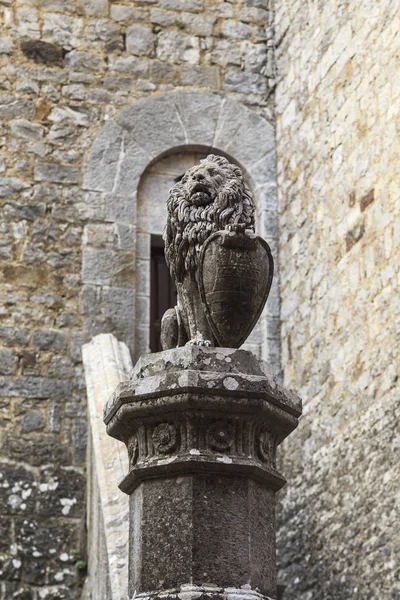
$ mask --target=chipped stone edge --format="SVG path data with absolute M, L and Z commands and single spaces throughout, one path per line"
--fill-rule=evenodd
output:
M 214 598 L 218 597 L 224 600 L 274 600 L 269 597 L 263 595 L 246 585 L 241 588 L 222 588 L 215 585 L 210 585 L 198 586 L 191 584 L 182 584 L 179 589 L 165 590 L 151 594 L 147 593 L 134 594 L 126 600 L 198 600 L 201 598 Z
M 123 342 L 119 342 L 112 334 L 99 334 L 82 347 L 82 352 L 88 400 L 88 415 L 92 446 L 92 464 L 88 466 L 94 470 L 98 485 L 100 506 L 103 518 L 108 561 L 109 577 L 113 600 L 126 600 L 128 584 L 127 576 L 128 568 L 128 497 L 118 489 L 117 484 L 128 472 L 128 459 L 125 446 L 107 435 L 102 419 L 104 405 L 119 383 L 125 381 L 132 370 L 132 362 L 128 348 Z M 120 547 L 125 545 L 125 550 L 121 553 Z M 94 575 L 90 573 L 89 563 L 89 578 Z

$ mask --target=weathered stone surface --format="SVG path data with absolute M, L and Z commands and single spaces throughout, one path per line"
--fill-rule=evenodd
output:
M 85 282 L 103 285 L 115 285 L 121 287 L 130 287 L 135 269 L 134 253 L 131 251 L 120 251 L 92 248 L 86 247 L 83 252 L 83 258 L 82 277 Z
M 276 446 L 296 425 L 301 409 L 301 400 L 280 386 L 266 363 L 243 350 L 201 348 L 186 346 L 172 351 L 145 356 L 137 364 L 128 382 L 120 384 L 104 411 L 108 434 L 126 442 L 130 463 L 130 471 L 121 484 L 121 489 L 130 494 L 130 515 L 132 540 L 130 563 L 130 594 L 134 589 L 143 595 L 179 588 L 185 580 L 196 586 L 201 586 L 205 577 L 219 598 L 220 588 L 239 588 L 245 585 L 266 595 L 275 596 L 274 491 L 285 482 L 275 469 L 274 455 Z M 150 453 L 145 447 L 143 436 L 152 441 Z M 246 417 L 238 406 L 246 402 Z M 167 524 L 172 521 L 179 525 L 172 530 Z M 254 418 L 255 429 L 247 423 Z
M 13 50 L 13 42 L 12 38 L 4 37 L 0 37 L 0 54 L 11 54 Z
M 47 350 L 52 349 L 57 350 L 61 350 L 65 349 L 67 344 L 67 340 L 65 334 L 59 331 L 55 330 L 36 330 L 33 335 L 33 342 L 34 346 L 43 350 Z
M 77 469 L 54 466 L 56 467 L 46 467 L 41 471 L 37 493 L 38 503 L 38 513 L 44 516 L 73 518 L 80 516 L 80 506 L 83 501 L 85 493 L 85 479 L 82 473 Z
M 21 42 L 21 50 L 26 57 L 35 61 L 36 63 L 41 64 L 61 66 L 63 63 L 64 54 L 63 49 L 60 45 L 38 40 L 26 40 Z
M 58 464 L 82 468 L 85 457 L 85 394 L 82 388 L 80 345 L 98 331 L 114 331 L 138 353 L 148 345 L 149 251 L 137 262 L 133 253 L 137 242 L 135 227 L 142 228 L 150 241 L 150 234 L 161 235 L 166 206 L 152 194 L 160 187 L 158 178 L 137 207 L 139 182 L 150 163 L 164 164 L 160 155 L 177 151 L 189 159 L 194 147 L 211 146 L 222 102 L 217 94 L 224 79 L 224 66 L 211 58 L 217 43 L 228 41 L 230 46 L 220 51 L 237 70 L 250 68 L 250 62 L 244 63 L 244 50 L 239 40 L 218 38 L 223 19 L 237 20 L 241 7 L 227 2 L 207 3 L 197 0 L 139 0 L 135 3 L 80 0 L 3 0 L 0 48 L 3 57 L 0 80 L 3 97 L 0 101 L 0 142 L 2 149 L 0 164 L 2 202 L 1 233 L 1 315 L 0 338 L 5 350 L 1 385 L 0 416 L 2 426 L 1 456 L 29 466 L 37 481 L 41 464 Z M 79 579 L 71 562 L 57 564 L 57 558 L 31 556 L 23 559 L 7 554 L 0 585 L 0 595 L 10 599 L 14 594 L 37 599 L 63 597 L 77 600 Z M 132 253 L 128 270 L 119 263 L 108 283 L 85 284 L 97 288 L 100 300 L 81 312 L 80 295 L 82 288 L 82 235 L 85 224 L 114 224 L 114 245 L 96 249 Z M 28 520 L 67 524 L 73 539 L 84 507 L 81 496 L 73 506 L 74 518 L 60 514 L 38 516 L 38 503 L 21 515 Z M 36 330 L 60 329 L 68 343 L 63 349 L 37 346 Z M 191 88 L 180 107 L 163 94 L 178 86 Z M 6 521 L 7 548 L 14 547 L 16 526 L 0 509 L 0 523 Z M 241 96 L 260 115 L 266 102 L 262 95 Z M 128 36 L 129 50 L 124 47 L 126 30 L 133 25 L 145 28 L 146 35 Z M 126 108 L 130 116 L 123 115 L 125 127 L 119 129 L 114 118 Z M 164 38 L 161 60 L 155 55 L 159 37 Z M 85 172 L 86 194 L 81 189 L 80 172 Z M 141 110 L 141 99 L 150 101 L 149 111 Z M 180 176 L 189 164 L 184 167 L 162 181 Z M 48 490 L 48 507 L 58 491 Z M 254 44 L 260 32 L 253 26 Z M 108 128 L 105 137 L 101 132 L 104 125 Z M 13 559 L 22 561 L 16 569 Z M 96 597 L 110 597 L 100 591 Z M 156 20 L 149 14 L 158 10 Z M 196 91 L 199 100 L 190 100 Z M 237 99 L 237 92 L 226 92 Z M 98 134 L 103 142 L 97 147 Z M 118 539 L 115 554 L 119 556 Z
M 14 379 L 10 377 L 0 377 L 0 395 L 14 397 L 39 398 L 67 398 L 71 393 L 71 384 L 68 382 L 54 379 L 37 377 L 18 377 Z
M 40 38 L 40 33 L 39 14 L 37 10 L 27 7 L 18 7 L 16 11 L 18 34 L 22 37 L 26 36 L 32 38 Z
M 126 47 L 128 52 L 134 55 L 141 56 L 148 56 L 153 54 L 155 41 L 155 37 L 150 26 L 148 27 L 140 25 L 132 25 L 127 28 L 126 35 Z
M 15 373 L 18 363 L 18 358 L 12 350 L 6 349 L 0 349 L 0 374 L 5 375 L 9 375 Z
M 73 48 L 79 45 L 79 42 L 83 32 L 83 23 L 82 19 L 67 15 L 58 13 L 46 13 L 44 18 L 42 34 L 44 39 L 54 40 L 67 49 Z
M 172 146 L 171 144 L 178 146 L 186 142 L 186 135 L 175 109 L 168 101 L 161 97 L 154 97 L 147 103 L 139 103 L 132 109 L 125 109 L 118 115 L 116 121 L 122 127 L 128 130 L 134 139 L 139 141 L 144 150 L 151 156 L 156 156 Z M 168 122 L 168 129 L 163 125 Z M 146 131 L 146 137 L 142 136 Z
M 164 237 L 166 263 L 177 286 L 178 302 L 177 307 L 167 310 L 161 322 L 161 343 L 164 350 L 189 343 L 208 346 L 238 347 L 243 344 L 254 327 L 262 311 L 270 290 L 273 274 L 273 261 L 271 251 L 267 243 L 254 235 L 254 200 L 240 169 L 221 156 L 209 155 L 197 165 L 188 170 L 169 192 L 167 203 L 169 209 Z M 221 200 L 227 188 L 231 190 L 231 209 L 227 218 L 219 208 Z M 189 207 L 188 213 L 183 209 L 184 205 Z
M 95 120 L 96 113 L 93 108 L 88 108 L 84 106 L 80 107 L 61 106 L 53 108 L 53 109 L 49 115 L 49 120 L 56 123 L 64 122 L 85 127 L 89 127 L 91 123 Z
M 115 481 L 123 477 L 128 467 L 128 460 L 125 449 L 119 443 L 107 436 L 100 417 L 105 403 L 117 384 L 125 380 L 132 369 L 131 359 L 127 347 L 110 334 L 101 334 L 83 347 L 83 357 L 88 395 L 89 418 L 93 448 L 89 468 L 93 475 L 89 480 L 89 505 L 94 508 L 100 504 L 107 542 L 105 553 L 108 553 L 109 585 L 112 591 L 112 597 L 116 600 L 125 600 L 128 592 L 128 532 L 127 528 L 128 518 L 128 498 L 114 485 Z M 91 565 L 101 560 L 101 545 L 98 540 L 98 530 L 93 525 L 89 530 L 89 551 L 91 555 Z M 92 586 L 98 585 L 94 580 Z
M 11 132 L 18 138 L 25 139 L 31 141 L 39 141 L 43 138 L 44 129 L 40 124 L 34 123 L 25 119 L 16 119 L 10 122 Z
M 0 492 L 1 510 L 3 514 L 28 514 L 33 511 L 35 505 L 37 494 L 37 486 L 34 477 L 30 471 L 24 467 L 18 464 L 1 461 Z
M 37 163 L 35 166 L 35 176 L 34 174 L 35 181 L 44 181 L 66 183 L 78 183 L 80 179 L 80 167 L 50 163 Z
M 223 21 L 221 29 L 222 33 L 225 37 L 242 40 L 246 39 L 250 39 L 251 35 L 251 27 L 244 23 L 229 19 Z
M 66 64 L 70 67 L 78 71 L 93 73 L 97 73 L 105 69 L 105 63 L 104 59 L 97 55 L 93 53 L 83 51 L 73 50 L 67 53 L 65 57 Z
M 31 186 L 26 182 L 14 177 L 0 177 L 0 197 L 7 197 L 11 195 L 25 190 Z
M 24 416 L 22 424 L 22 431 L 26 433 L 33 431 L 42 429 L 44 425 L 42 416 L 40 412 L 34 411 L 28 411 Z
M 99 17 L 102 16 L 107 16 L 109 8 L 107 0 L 78 0 L 78 9 L 81 9 L 87 15 Z
M 84 189 L 100 191 L 112 191 L 114 186 L 114 182 L 117 172 L 123 138 L 123 131 L 118 125 L 111 123 L 105 127 L 96 140 L 95 144 L 91 150 L 88 167 L 86 169 L 83 182 Z
M 99 19 L 89 24 L 86 32 L 88 43 L 88 45 L 108 53 L 114 52 L 122 49 L 123 45 L 122 35 L 120 27 L 104 19 Z
M 0 118 L 5 120 L 12 119 L 19 117 L 33 117 L 35 113 L 35 109 L 34 105 L 32 101 L 23 99 L 8 95 L 0 95 Z
M 240 71 L 230 71 L 225 75 L 224 82 L 224 89 L 231 91 L 242 93 L 257 93 L 262 94 L 267 92 L 267 83 L 266 78 L 262 75 L 248 73 L 244 73 Z
M 177 64 L 183 62 L 193 64 L 198 64 L 200 59 L 200 50 L 198 38 L 176 31 L 168 31 L 159 33 L 157 48 L 157 56 L 160 60 Z
M 400 591 L 395 569 L 399 552 L 397 493 L 399 488 L 398 404 L 398 284 L 400 207 L 397 200 L 399 140 L 396 130 L 399 117 L 398 84 L 388 82 L 397 70 L 397 57 L 400 47 L 393 22 L 400 18 L 399 5 L 380 5 L 368 0 L 339 15 L 334 2 L 324 2 L 323 14 L 296 0 L 277 4 L 276 25 L 278 82 L 276 91 L 281 284 L 281 295 L 285 305 L 281 333 L 285 383 L 297 387 L 308 400 L 307 416 L 298 431 L 297 440 L 289 439 L 281 459 L 291 473 L 292 488 L 281 497 L 278 555 L 285 599 L 397 597 Z M 360 216 L 362 200 L 373 188 L 375 199 Z M 363 235 L 359 226 L 365 218 Z

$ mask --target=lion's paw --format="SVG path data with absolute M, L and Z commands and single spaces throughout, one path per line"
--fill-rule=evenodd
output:
M 211 347 L 211 341 L 200 338 L 195 338 L 189 341 L 188 341 L 186 345 L 200 346 Z

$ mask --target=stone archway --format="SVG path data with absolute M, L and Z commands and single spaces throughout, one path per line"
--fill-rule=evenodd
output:
M 224 154 L 240 165 L 247 177 L 255 197 L 257 208 L 258 233 L 269 242 L 276 257 L 277 237 L 277 216 L 274 127 L 264 118 L 242 105 L 215 94 L 196 92 L 172 92 L 147 98 L 122 111 L 99 132 L 90 151 L 84 176 L 83 188 L 91 192 L 102 207 L 102 221 L 86 225 L 89 231 L 97 227 L 104 230 L 103 236 L 111 240 L 108 247 L 92 247 L 90 240 L 94 237 L 85 233 L 82 274 L 85 294 L 94 299 L 100 327 L 126 341 L 134 355 L 138 328 L 135 324 L 136 291 L 140 287 L 143 298 L 143 288 L 147 283 L 137 281 L 137 275 L 144 270 L 138 269 L 138 261 L 146 260 L 137 230 L 137 203 L 139 186 L 143 176 L 157 161 L 169 155 L 192 152 L 212 152 Z M 276 276 L 268 303 L 257 329 L 250 341 L 251 348 L 268 360 L 279 370 L 279 302 L 278 277 Z M 88 330 L 96 319 L 88 316 Z M 146 344 L 140 342 L 141 349 Z

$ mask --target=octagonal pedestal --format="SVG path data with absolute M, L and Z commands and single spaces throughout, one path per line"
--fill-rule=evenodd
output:
M 130 594 L 144 597 L 163 596 L 194 600 L 200 598 L 231 598 L 237 600 L 257 597 L 276 598 L 275 557 L 275 492 L 284 485 L 286 479 L 275 469 L 276 446 L 296 427 L 301 411 L 301 400 L 277 382 L 269 366 L 251 353 L 243 350 L 186 346 L 146 356 L 139 360 L 129 381 L 119 385 L 106 407 L 104 417 L 109 435 L 126 442 L 131 468 L 119 487 L 130 496 Z

